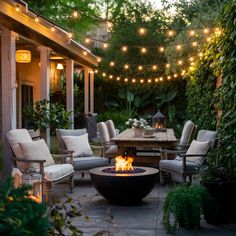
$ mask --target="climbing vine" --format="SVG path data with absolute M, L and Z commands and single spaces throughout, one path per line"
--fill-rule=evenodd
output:
M 186 91 L 188 100 L 187 110 L 189 117 L 198 124 L 199 128 L 213 129 L 215 126 L 218 132 L 219 150 L 219 155 L 218 164 L 225 166 L 234 175 L 236 175 L 236 46 L 236 31 L 235 27 L 236 23 L 236 0 L 233 0 L 225 6 L 218 20 L 219 27 L 223 30 L 223 32 L 220 37 L 215 37 L 211 44 L 204 47 L 204 57 L 196 65 L 193 69 L 188 72 L 187 77 L 189 80 Z M 217 78 L 222 80 L 220 86 L 216 86 L 216 82 Z

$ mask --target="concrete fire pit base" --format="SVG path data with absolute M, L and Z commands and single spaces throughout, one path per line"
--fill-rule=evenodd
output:
M 147 167 L 137 167 L 145 171 L 141 173 L 131 173 L 125 174 L 107 173 L 103 170 L 110 168 L 114 168 L 109 166 L 110 167 L 101 167 L 95 168 L 90 170 L 91 179 L 97 191 L 112 204 L 127 205 L 134 205 L 140 203 L 144 197 L 148 195 L 151 192 L 157 180 L 158 169 Z

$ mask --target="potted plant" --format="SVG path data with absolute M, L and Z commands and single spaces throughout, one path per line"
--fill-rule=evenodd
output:
M 135 137 L 140 137 L 142 136 L 144 132 L 146 127 L 147 127 L 148 123 L 145 119 L 142 118 L 138 120 L 138 119 L 135 118 L 135 119 L 130 118 L 125 124 L 129 126 L 131 128 L 133 128 Z
M 168 193 L 165 199 L 163 207 L 163 222 L 164 226 L 168 233 L 175 233 L 177 225 L 188 229 L 192 229 L 197 230 L 200 226 L 200 221 L 203 210 L 205 206 L 209 201 L 210 197 L 206 189 L 201 185 L 190 185 L 184 184 L 176 187 Z
M 209 165 L 207 169 L 201 173 L 201 180 L 202 184 L 206 187 L 213 200 L 212 204 L 209 204 L 204 210 L 204 214 L 205 218 L 208 223 L 217 224 L 236 222 L 236 206 L 235 202 L 236 196 L 234 189 L 236 189 L 236 178 L 234 169 L 232 163 L 233 153 L 231 156 L 225 155 L 220 152 L 223 150 L 216 149 L 216 151 L 211 154 L 208 159 Z M 212 206 L 213 205 L 216 207 L 212 208 Z

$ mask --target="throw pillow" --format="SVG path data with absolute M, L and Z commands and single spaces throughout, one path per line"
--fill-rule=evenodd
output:
M 210 143 L 208 142 L 202 142 L 194 140 L 191 143 L 190 147 L 189 147 L 187 152 L 185 153 L 188 154 L 199 154 L 199 156 L 191 157 L 187 157 L 187 161 L 197 163 L 195 164 L 201 165 L 205 159 L 206 158 L 200 155 L 205 155 L 209 149 L 210 145 Z
M 47 145 L 44 140 L 45 139 L 41 139 L 36 141 L 24 143 L 19 143 L 20 146 L 25 158 L 31 160 L 47 160 L 44 163 L 45 168 L 47 166 L 54 165 L 55 163 L 53 158 L 52 155 L 51 155 Z M 30 168 L 39 169 L 39 164 L 37 163 L 31 163 L 29 166 Z
M 62 138 L 66 145 L 68 151 L 73 151 L 73 156 L 76 157 L 81 157 L 92 156 L 93 154 L 92 150 L 88 141 L 88 133 L 86 133 L 86 134 L 78 136 L 62 136 Z

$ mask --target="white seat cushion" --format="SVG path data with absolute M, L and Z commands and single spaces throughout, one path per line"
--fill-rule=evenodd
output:
M 45 174 L 45 179 L 52 181 L 56 181 L 62 179 L 67 176 L 68 176 L 74 172 L 73 166 L 70 164 L 56 164 L 54 165 L 48 166 L 44 168 Z
M 62 136 L 62 138 L 66 145 L 68 151 L 74 151 L 73 154 L 74 157 L 87 156 L 92 156 L 93 154 L 93 153 L 88 141 L 88 133 L 86 133 L 86 134 L 78 136 Z
M 51 155 L 47 145 L 44 140 L 45 139 L 41 139 L 33 142 L 23 143 L 19 143 L 20 147 L 25 158 L 29 160 L 47 160 L 44 163 L 45 168 L 47 166 L 54 165 L 55 163 L 53 158 L 52 155 Z M 39 168 L 39 164 L 35 163 L 30 163 L 32 164 L 28 164 L 28 168 L 33 168 L 38 170 Z
M 202 142 L 194 140 L 191 143 L 191 144 L 186 153 L 186 155 L 191 154 L 195 154 L 193 155 L 199 154 L 199 156 L 193 157 L 188 157 L 185 159 L 189 162 L 192 162 L 197 164 L 201 166 L 204 160 L 206 158 L 200 155 L 206 155 L 210 147 L 210 142 Z

